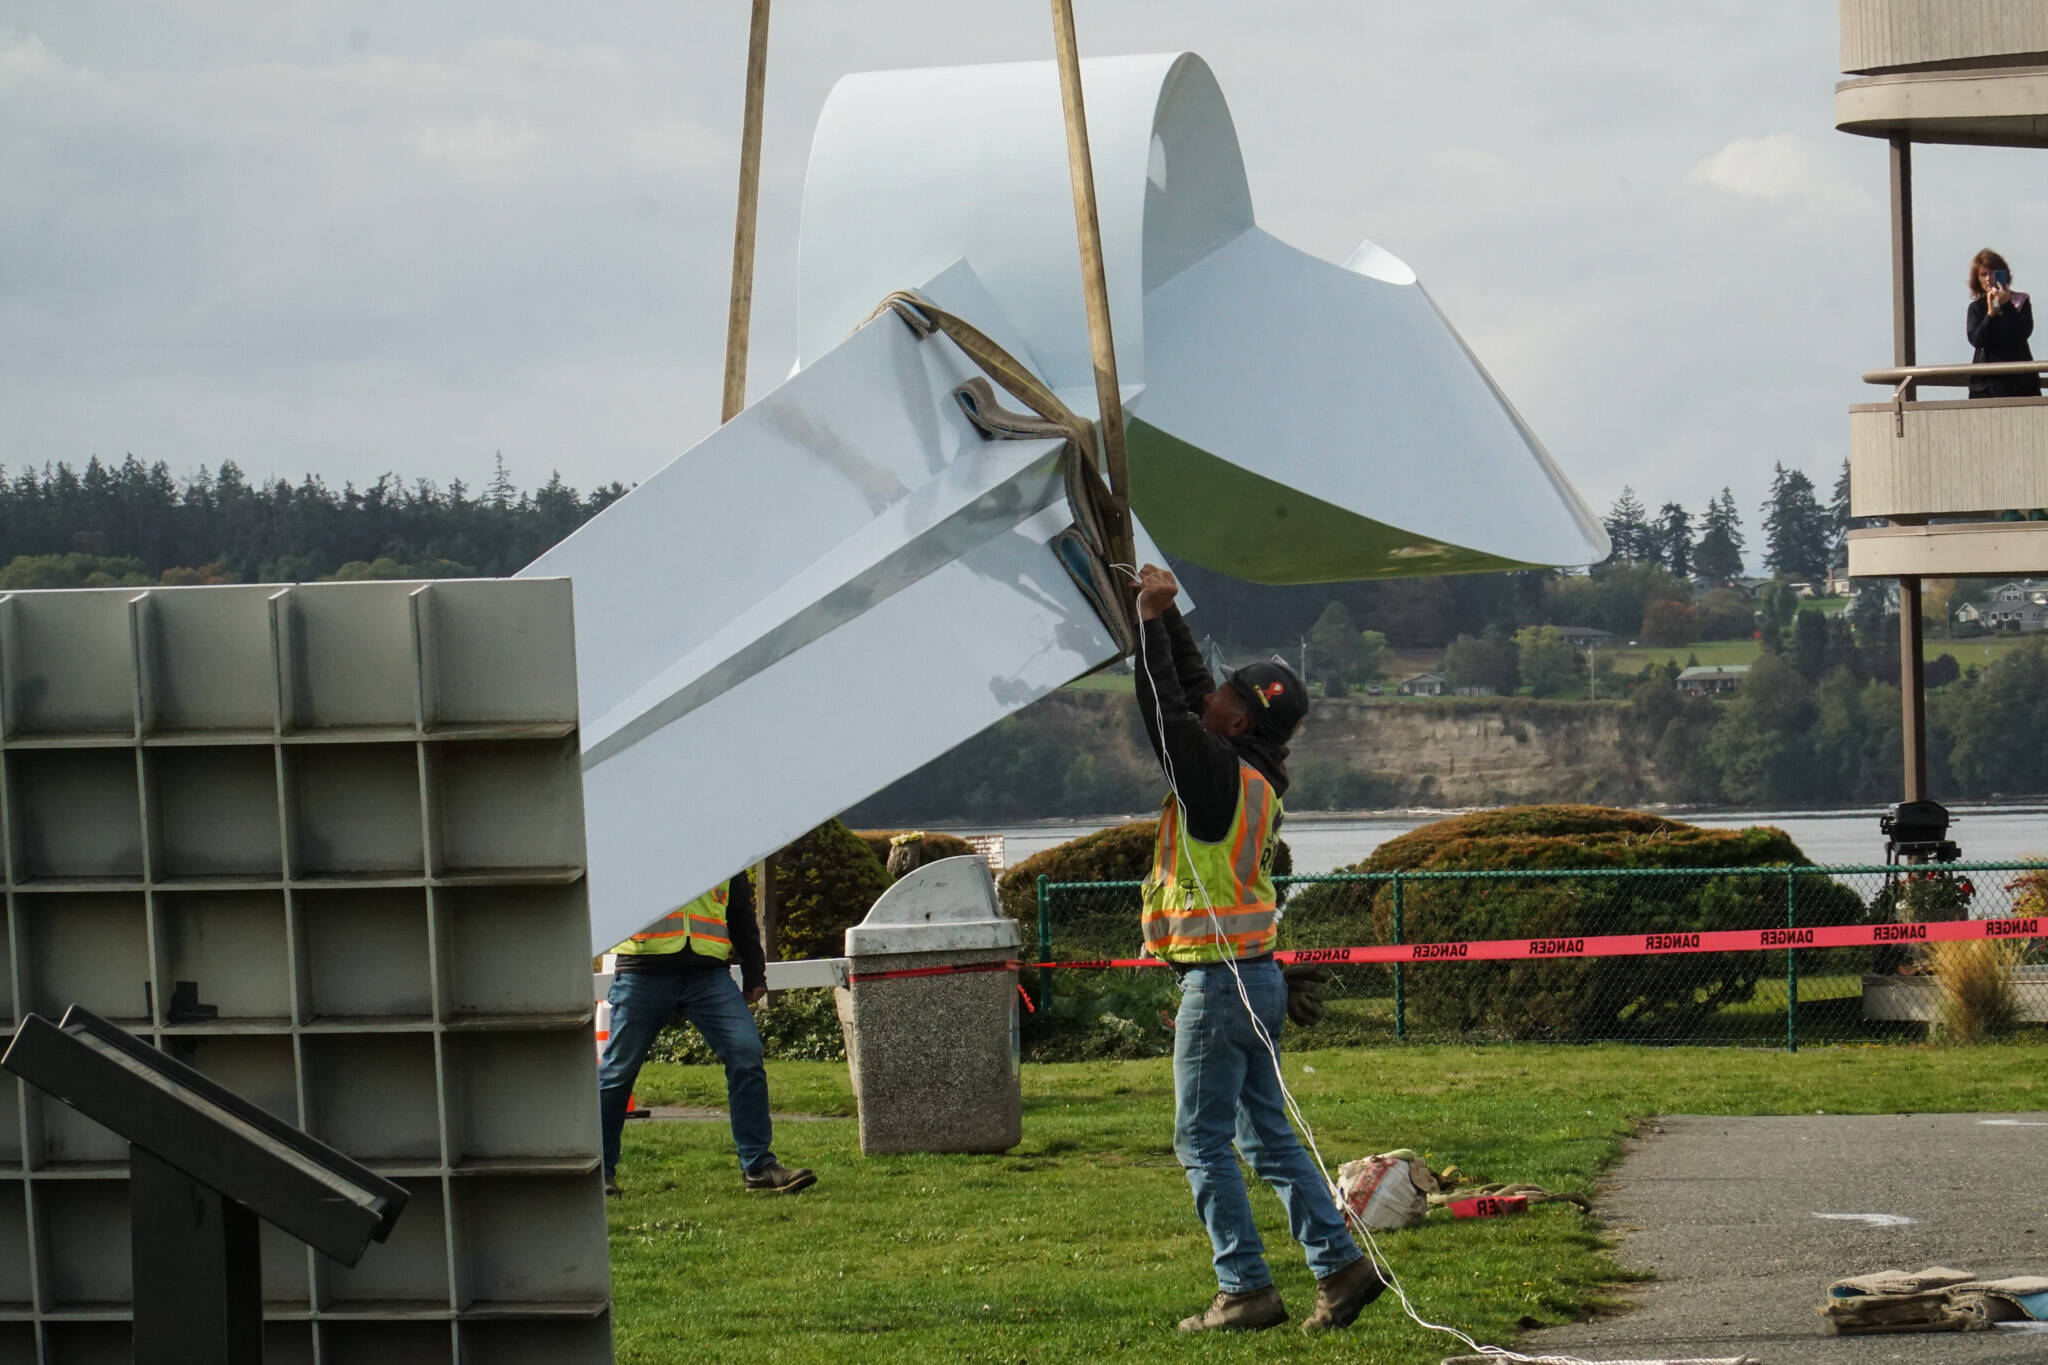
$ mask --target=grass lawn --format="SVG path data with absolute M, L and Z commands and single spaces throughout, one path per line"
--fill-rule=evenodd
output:
M 843 1064 L 771 1063 L 776 1109 L 838 1117 L 778 1125 L 777 1154 L 820 1171 L 812 1192 L 776 1198 L 743 1195 L 723 1123 L 628 1124 L 621 1177 L 628 1194 L 609 1205 L 618 1359 L 628 1365 L 715 1361 L 1261 1361 L 1300 1359 L 1436 1364 L 1454 1345 L 1413 1327 L 1386 1298 L 1351 1331 L 1313 1342 L 1288 1329 L 1192 1344 L 1172 1328 L 1212 1292 L 1208 1247 L 1170 1148 L 1171 1072 L 1163 1060 L 1026 1066 L 1024 1142 L 1011 1154 L 983 1157 L 860 1157 Z M 1793 1054 L 1736 1050 L 1504 1047 L 1356 1048 L 1286 1055 L 1289 1077 L 1332 1162 L 1408 1145 L 1479 1180 L 1527 1180 L 1588 1193 L 1638 1121 L 1663 1113 L 1911 1112 L 2048 1108 L 2048 1046 L 1824 1048 Z M 1499 1344 L 1521 1329 L 1570 1320 L 1610 1301 L 1623 1275 L 1595 1225 L 1568 1205 L 1547 1205 L 1512 1220 L 1455 1222 L 1441 1216 L 1381 1240 L 1421 1311 Z M 1277 1280 L 1297 1322 L 1312 1305 L 1312 1282 L 1268 1192 L 1253 1196 Z M 723 1105 L 723 1074 L 714 1068 L 650 1065 L 638 1095 L 652 1102 Z
M 1599 658 L 1612 660 L 1617 673 L 1628 674 L 1639 672 L 1644 666 L 1672 661 L 1683 667 L 1694 657 L 1702 666 L 1754 663 L 1761 651 L 1760 643 L 1750 640 L 1699 642 L 1687 646 L 1664 648 L 1623 648 L 1600 651 Z M 1957 640 L 1943 639 L 1930 634 L 1924 640 L 1924 659 L 1931 661 L 1943 654 L 1953 655 L 1960 667 L 1988 666 L 2035 637 L 2013 635 Z
M 1612 661 L 1615 671 L 1624 674 L 1635 674 L 1648 665 L 1673 661 L 1683 668 L 1692 659 L 1705 666 L 1753 663 L 1762 651 L 1758 641 L 1751 639 L 1728 641 L 1704 641 L 1684 646 L 1601 649 L 1597 658 Z
M 1951 640 L 1929 636 L 1924 639 L 1924 657 L 1930 661 L 1945 653 L 1954 656 L 1959 666 L 1966 669 L 1974 664 L 1981 668 L 2002 658 L 2014 650 L 2039 639 L 2039 635 L 2010 635 Z

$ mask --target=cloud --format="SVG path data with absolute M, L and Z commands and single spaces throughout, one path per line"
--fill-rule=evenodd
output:
M 1831 212 L 1865 212 L 1875 207 L 1862 192 L 1836 176 L 1817 147 L 1806 139 L 1793 133 L 1775 133 L 1762 136 L 1736 139 L 1694 165 L 1685 177 L 1688 184 L 1711 186 L 1741 198 L 1777 202 L 1793 202 L 1807 209 Z

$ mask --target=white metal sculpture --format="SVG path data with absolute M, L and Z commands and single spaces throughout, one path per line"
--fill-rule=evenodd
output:
M 950 338 L 918 334 L 876 302 L 906 286 L 977 326 L 1080 412 L 1094 405 L 1054 66 L 1044 63 L 857 75 L 839 82 L 821 114 L 805 189 L 801 245 L 801 350 L 792 377 L 524 571 L 574 580 L 594 935 L 601 948 L 1023 706 L 1121 654 L 1118 637 L 1048 546 L 1075 522 L 1059 438 L 990 439 L 955 396 L 981 370 Z M 1092 60 L 1083 66 L 1138 513 L 1172 552 L 1259 582 L 1288 582 L 1594 562 L 1609 548 L 1597 521 L 1404 265 L 1369 243 L 1343 268 L 1308 257 L 1256 228 L 1231 118 L 1206 64 L 1189 54 Z

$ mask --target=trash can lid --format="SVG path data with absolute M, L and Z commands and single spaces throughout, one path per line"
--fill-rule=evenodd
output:
M 1020 947 L 1022 941 L 1016 922 L 1002 912 L 991 873 L 979 856 L 965 855 L 930 862 L 903 877 L 878 899 L 861 924 L 848 928 L 844 943 L 848 956 Z

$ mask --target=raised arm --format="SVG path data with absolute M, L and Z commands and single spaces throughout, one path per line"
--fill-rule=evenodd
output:
M 1237 752 L 1229 740 L 1204 728 L 1199 709 L 1216 687 L 1184 622 L 1172 605 L 1177 587 L 1170 572 L 1146 565 L 1139 595 L 1141 645 L 1136 673 L 1137 703 L 1148 734 L 1186 809 L 1189 831 L 1199 840 L 1214 841 L 1226 835 L 1235 815 L 1239 786 Z M 1190 696 L 1190 684 L 1200 689 Z

